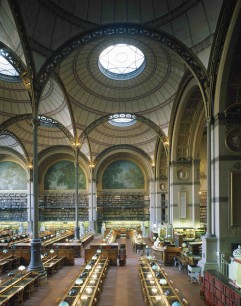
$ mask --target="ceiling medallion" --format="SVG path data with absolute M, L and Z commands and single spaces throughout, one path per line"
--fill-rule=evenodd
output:
M 237 153 L 241 152 L 241 128 L 235 128 L 227 134 L 226 141 L 226 145 L 228 148 L 230 150 L 236 153 Z
M 167 187 L 165 183 L 160 183 L 160 188 L 162 191 L 166 191 L 167 189 Z
M 187 168 L 183 167 L 178 169 L 177 170 L 176 175 L 179 180 L 184 181 L 188 180 L 189 178 L 189 172 Z
M 101 72 L 106 76 L 112 79 L 121 80 L 127 80 L 135 77 L 143 71 L 145 67 L 145 57 L 141 50 L 136 47 L 132 45 L 126 44 L 116 44 L 110 46 L 103 50 L 99 57 L 98 65 Z

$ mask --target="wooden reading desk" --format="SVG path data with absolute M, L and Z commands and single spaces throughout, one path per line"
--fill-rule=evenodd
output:
M 67 294 L 63 298 L 59 300 L 59 305 L 64 305 L 64 301 L 70 306 L 75 306 L 79 305 L 84 306 L 92 306 L 97 305 L 99 296 L 101 291 L 101 288 L 103 284 L 103 280 L 106 275 L 106 271 L 109 265 L 109 259 L 99 256 L 95 262 L 90 270 L 86 270 L 87 264 L 81 272 L 78 279 L 82 279 L 83 283 L 77 285 L 77 278 L 69 289 Z
M 36 283 L 38 276 L 37 274 L 34 274 L 30 272 L 27 273 L 23 275 L 19 274 L 6 282 L 0 287 L 0 305 L 4 305 L 5 306 L 11 305 L 16 301 L 22 301 L 24 295 L 29 289 L 31 285 L 33 287 Z
M 181 305 L 184 305 L 176 294 L 175 290 L 172 285 L 168 280 L 164 272 L 156 262 L 154 263 L 158 268 L 158 275 L 154 272 L 150 263 L 146 258 L 142 259 L 141 260 L 139 268 L 139 275 L 143 297 L 144 297 L 145 305 L 156 306 L 166 306 L 173 305 L 173 303 L 177 302 Z M 165 283 L 161 285 L 160 282 L 161 279 L 165 281 Z

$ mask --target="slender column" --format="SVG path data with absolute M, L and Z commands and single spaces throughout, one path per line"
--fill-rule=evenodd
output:
M 47 278 L 47 275 L 45 270 L 44 269 L 43 264 L 41 258 L 41 241 L 39 238 L 38 229 L 39 219 L 39 215 L 38 210 L 39 212 L 38 201 L 39 194 L 38 187 L 38 129 L 39 121 L 37 115 L 35 115 L 33 121 L 33 237 L 31 241 L 31 256 L 30 263 L 28 267 L 29 272 L 30 271 L 37 271 L 41 276 L 42 281 Z
M 200 227 L 200 193 L 199 195 L 200 189 L 200 160 L 196 159 L 192 162 L 192 206 L 192 221 L 194 228 L 196 228 Z
M 80 239 L 80 235 L 79 218 L 79 205 L 78 200 L 79 196 L 78 196 L 79 174 L 78 175 L 79 169 L 78 159 L 79 151 L 78 145 L 76 142 L 75 151 L 75 223 L 75 241 L 79 241 Z
M 31 168 L 29 168 L 29 176 L 28 187 L 27 204 L 27 218 L 28 226 L 27 231 L 31 238 L 33 231 L 33 211 L 33 169 Z
M 207 120 L 207 226 L 206 235 L 202 237 L 202 259 L 198 262 L 198 266 L 202 267 L 202 271 L 209 269 L 213 269 L 218 270 L 217 251 L 217 238 L 212 232 L 212 181 L 211 177 L 212 171 L 211 159 L 212 153 L 211 138 L 211 121 L 209 117 Z
M 94 186 L 93 173 L 93 165 L 90 165 L 90 177 L 89 202 L 89 230 L 94 231 L 95 231 L 96 212 L 96 203 L 97 205 L 96 196 L 96 186 Z
M 212 194 L 211 181 L 212 183 L 211 176 L 211 121 L 209 117 L 207 120 L 207 225 L 206 236 L 212 236 L 212 231 L 211 233 L 212 226 L 211 222 L 212 218 L 212 203 L 211 201 L 212 197 L 211 192 Z
M 150 181 L 150 189 L 149 187 L 150 193 L 150 229 L 153 230 L 153 225 L 156 224 L 156 220 L 155 217 L 156 219 L 155 208 L 155 202 L 154 185 L 155 183 L 152 178 Z
M 162 219 L 161 212 L 161 199 L 160 186 L 159 188 L 160 183 L 159 179 L 156 178 L 155 181 L 155 194 L 156 210 L 156 222 L 158 227 L 160 227 Z
M 175 220 L 174 219 L 174 212 L 175 206 L 174 208 L 174 203 L 176 199 L 174 196 L 176 197 L 177 192 L 174 187 L 174 175 L 175 167 L 172 161 L 169 164 L 169 169 L 168 186 L 168 195 L 169 193 L 168 200 L 168 224 L 172 224 L 173 225 Z

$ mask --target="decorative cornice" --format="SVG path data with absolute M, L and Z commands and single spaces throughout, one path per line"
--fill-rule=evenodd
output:
M 190 157 L 191 158 L 181 157 L 179 158 L 175 161 L 171 161 L 171 165 L 185 165 L 183 164 L 187 165 L 187 164 L 191 165 L 192 163 L 192 158 Z
M 241 157 L 239 152 L 238 155 L 221 155 L 217 157 L 212 159 L 211 163 L 212 165 L 216 163 L 225 162 L 230 162 L 241 161 Z

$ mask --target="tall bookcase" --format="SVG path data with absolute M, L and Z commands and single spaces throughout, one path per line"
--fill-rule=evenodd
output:
M 144 194 L 136 193 L 103 193 L 98 195 L 97 203 L 98 211 L 98 219 L 103 221 L 126 220 L 135 220 L 142 221 L 149 220 L 149 197 Z
M 1 193 L 0 196 L 0 221 L 10 221 L 8 220 L 23 222 L 27 220 L 27 193 Z
M 75 193 L 50 193 L 48 194 L 44 194 L 40 195 L 39 202 L 39 217 L 40 221 L 75 221 Z M 78 198 L 79 200 L 79 215 L 80 221 L 84 221 L 88 220 L 88 198 L 87 194 L 80 193 Z

